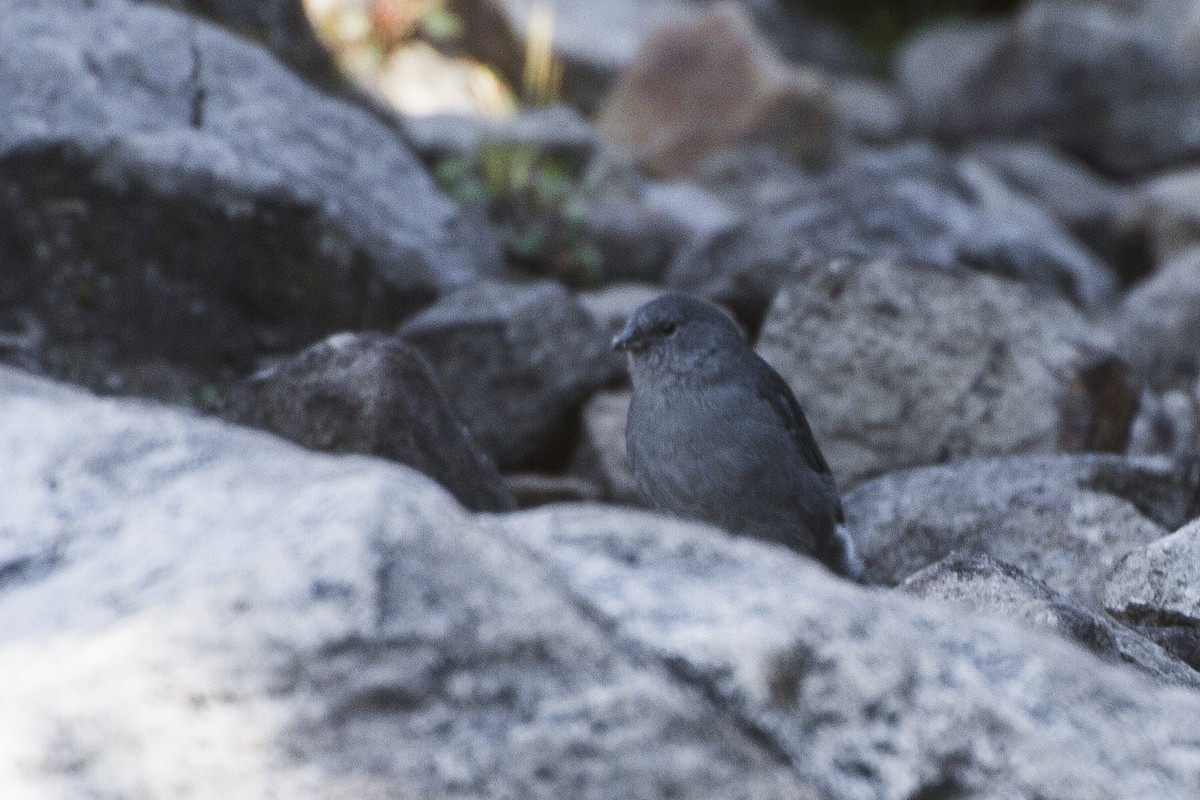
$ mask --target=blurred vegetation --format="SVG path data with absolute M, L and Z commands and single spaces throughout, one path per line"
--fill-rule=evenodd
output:
M 536 145 L 486 142 L 475 155 L 447 159 L 436 166 L 435 176 L 445 191 L 462 204 L 483 207 L 499 235 L 510 265 L 519 277 L 551 277 L 573 286 L 595 286 L 601 278 L 601 254 L 589 240 L 587 229 L 587 198 L 595 181 L 566 159 L 548 156 Z

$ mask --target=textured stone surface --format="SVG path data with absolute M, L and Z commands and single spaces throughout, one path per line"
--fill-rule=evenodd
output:
M 916 144 L 859 154 L 817 179 L 790 178 L 777 200 L 753 204 L 743 223 L 721 232 L 680 255 L 666 276 L 669 286 L 725 302 L 746 319 L 760 317 L 777 291 L 813 265 L 835 257 L 903 259 L 915 264 L 952 271 L 980 271 L 1020 281 L 1045 292 L 1065 296 L 1085 309 L 1111 303 L 1116 282 L 1110 269 L 1085 250 L 1048 213 L 1011 191 L 1004 195 L 981 163 L 961 164 L 930 145 Z M 997 186 L 997 192 L 980 192 L 982 185 Z
M 445 291 L 500 268 L 498 247 L 489 229 L 442 196 L 394 130 L 363 110 L 320 94 L 261 48 L 192 16 L 153 6 L 110 2 L 80 5 L 6 3 L 0 37 L 0 104 L 7 110 L 0 131 L 0 212 L 8 232 L 0 239 L 0 297 L 41 319 L 49 342 L 90 346 L 93 360 L 165 358 L 215 369 L 231 363 L 245 365 L 264 349 L 287 352 L 342 327 L 391 324 Z
M 867 579 L 892 585 L 949 554 L 984 555 L 1009 563 L 1088 608 L 1103 608 L 1103 585 L 1113 567 L 1125 554 L 1161 538 L 1170 530 L 1178 504 L 1195 503 L 1200 480 L 1185 465 L 1171 459 L 1128 459 L 1117 456 L 1082 455 L 988 459 L 890 473 L 859 486 L 844 496 L 847 524 L 865 562 Z
M 1055 451 L 1065 445 L 1084 450 L 1124 448 L 1137 397 L 1119 369 L 1090 375 L 1094 365 L 1103 365 L 1108 337 L 1063 301 L 1039 295 L 1018 284 L 985 275 L 949 274 L 890 261 L 835 260 L 798 278 L 777 296 L 759 334 L 757 350 L 788 381 L 801 403 L 840 485 L 850 486 L 867 477 L 899 468 L 985 455 Z
M 1200 352 L 1195 345 L 1200 339 L 1200 248 L 1196 248 L 1174 261 L 1167 264 L 1144 282 L 1133 287 L 1122 299 L 1117 316 L 1117 343 L 1122 354 L 1150 385 L 1160 390 L 1187 388 L 1200 377 Z
M 592 506 L 561 506 L 494 518 L 494 524 L 547 562 L 581 606 L 625 642 L 672 665 L 674 672 L 718 700 L 828 798 L 903 800 L 922 797 L 1057 798 L 1136 797 L 1192 798 L 1200 784 L 1200 747 L 1195 736 L 1200 700 L 1193 692 L 1159 686 L 1130 668 L 1112 666 L 1059 638 L 890 592 L 864 590 L 834 578 L 813 562 L 776 548 L 646 513 Z
M 646 505 L 647 501 L 639 489 L 629 460 L 625 437 L 625 429 L 632 392 L 624 391 L 599 392 L 589 400 L 583 410 L 583 432 L 578 448 L 572 459 L 571 472 L 604 487 L 604 497 L 609 500 L 631 505 Z
M 312 449 L 341 453 L 359 453 L 382 456 L 413 467 L 438 481 L 469 509 L 498 511 L 511 509 L 515 505 L 494 464 L 479 449 L 443 393 L 431 368 L 416 349 L 397 339 L 380 335 L 338 334 L 240 383 L 230 394 L 225 412 L 232 420 L 271 431 Z
M 1116 564 L 1105 588 L 1105 604 L 1109 611 L 1119 617 L 1136 623 L 1165 625 L 1184 624 L 1200 629 L 1200 519 L 1176 532 L 1129 553 Z
M 924 130 L 955 140 L 1000 135 L 1038 139 L 1058 145 L 1115 174 L 1137 174 L 1200 155 L 1200 57 L 1173 42 L 1174 34 L 1128 12 L 1135 5 L 1077 2 L 1032 2 L 998 26 L 956 22 L 910 41 L 898 57 L 900 86 L 913 100 L 912 120 Z
M 590 393 L 614 376 L 614 365 L 605 335 L 576 299 L 559 284 L 546 281 L 529 284 L 478 283 L 454 293 L 402 325 L 398 333 L 426 355 L 475 440 L 504 469 L 539 466 L 565 459 L 572 442 L 578 408 Z
M 1200 689 L 1200 674 L 1148 639 L 1104 614 L 1082 607 L 1011 565 L 980 555 L 953 554 L 910 576 L 899 588 L 903 591 L 916 596 L 955 604 L 985 615 L 1022 622 L 1034 627 L 1054 632 L 1078 643 L 1110 662 L 1130 664 L 1162 682 Z
M 648 174 L 664 178 L 687 174 L 717 151 L 754 141 L 768 144 L 800 163 L 820 162 L 831 148 L 835 115 L 831 85 L 823 73 L 786 64 L 755 33 L 750 16 L 733 3 L 720 3 L 687 21 L 663 26 L 645 40 L 634 63 L 626 70 L 606 98 L 597 120 L 600 130 L 625 149 Z
M 334 798 L 713 798 L 818 798 L 782 761 L 695 688 L 626 647 L 586 616 L 527 553 L 482 528 L 433 482 L 409 469 L 373 459 L 311 453 L 272 437 L 150 405 L 103 401 L 0 368 L 0 449 L 9 454 L 0 496 L 0 667 L 7 677 L 0 689 L 0 794 L 7 798 L 59 797 Z

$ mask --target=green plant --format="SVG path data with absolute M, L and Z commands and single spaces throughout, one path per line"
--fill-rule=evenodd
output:
M 487 141 L 473 155 L 447 159 L 437 165 L 435 175 L 445 191 L 460 203 L 484 206 L 500 238 L 512 269 L 518 275 L 552 277 L 573 285 L 594 285 L 601 277 L 601 252 L 589 238 L 587 210 L 590 181 L 565 159 L 551 157 L 534 144 Z

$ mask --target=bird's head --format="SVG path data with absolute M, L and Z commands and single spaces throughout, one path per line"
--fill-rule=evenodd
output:
M 661 296 L 639 308 L 629 319 L 624 329 L 612 342 L 613 349 L 627 353 L 634 384 L 665 380 L 696 380 L 719 373 L 729 358 L 737 356 L 748 347 L 741 331 L 731 317 L 718 308 L 697 298 L 682 294 L 672 293 Z

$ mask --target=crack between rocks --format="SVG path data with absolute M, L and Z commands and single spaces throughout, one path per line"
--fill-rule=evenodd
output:
M 197 29 L 194 23 L 191 27 L 189 39 L 192 64 L 188 81 L 191 91 L 189 123 L 193 129 L 202 129 L 204 122 L 204 110 L 207 92 L 201 81 L 201 77 L 203 69 L 203 57 L 197 39 Z
M 802 781 L 811 780 L 781 742 L 775 738 L 771 730 L 743 714 L 728 702 L 715 685 L 683 658 L 662 654 L 621 633 L 616 622 L 574 590 L 560 573 L 528 545 L 503 532 L 502 525 L 493 527 L 512 546 L 516 547 L 541 568 L 548 581 L 566 601 L 586 619 L 607 635 L 617 651 L 627 656 L 635 663 L 659 665 L 674 680 L 700 694 L 719 718 L 729 721 L 737 730 Z

